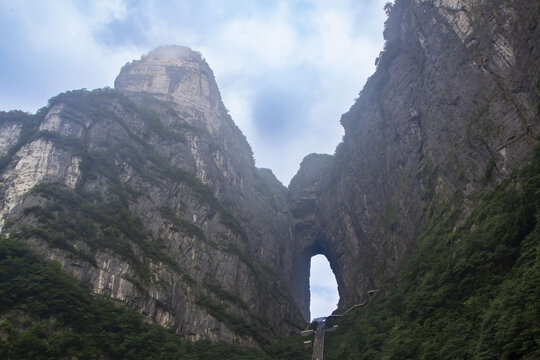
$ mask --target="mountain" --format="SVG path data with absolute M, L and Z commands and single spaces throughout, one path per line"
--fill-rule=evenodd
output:
M 340 314 L 352 305 L 364 302 L 369 289 L 380 290 L 366 306 L 344 316 L 337 331 L 326 336 L 325 359 L 480 359 L 539 358 L 540 270 L 540 236 L 539 211 L 540 177 L 538 141 L 540 133 L 540 29 L 538 25 L 540 3 L 527 1 L 398 1 L 386 7 L 389 17 L 385 25 L 385 47 L 377 60 L 377 71 L 367 82 L 358 99 L 341 120 L 346 132 L 333 157 L 326 155 L 308 155 L 289 188 L 291 208 L 296 221 L 295 238 L 305 249 L 304 264 L 310 255 L 319 251 L 328 257 L 339 284 Z M 304 280 L 310 272 L 304 265 Z
M 306 254 L 301 260 L 305 284 L 309 275 L 309 259 L 315 252 L 326 255 L 336 276 L 340 295 L 340 308 L 344 309 L 361 302 L 369 290 L 378 288 L 385 280 L 395 275 L 417 244 L 431 218 L 446 206 L 462 209 L 455 226 L 460 226 L 476 205 L 476 193 L 494 187 L 531 160 L 540 134 L 540 74 L 540 56 L 538 18 L 538 2 L 518 1 L 398 1 L 387 7 L 389 17 L 385 25 L 385 47 L 377 60 L 377 71 L 367 82 L 358 99 L 341 120 L 345 134 L 333 157 L 312 154 L 305 158 L 289 189 L 291 209 L 295 219 L 295 238 Z
M 293 250 L 289 228 L 290 216 L 286 206 L 286 190 L 270 171 L 255 168 L 251 148 L 223 106 L 212 72 L 200 54 L 183 47 L 163 47 L 125 66 L 115 81 L 115 89 L 79 90 L 61 94 L 49 101 L 49 105 L 33 116 L 16 112 L 2 113 L 1 138 L 8 139 L 2 150 L 1 195 L 2 232 L 23 239 L 48 258 L 60 262 L 63 270 L 89 285 L 93 292 L 122 302 L 146 315 L 152 320 L 190 339 L 222 340 L 244 344 L 271 342 L 278 334 L 289 334 L 297 330 L 304 322 L 284 280 L 291 269 L 281 259 Z
M 89 288 L 90 292 L 120 302 L 186 339 L 218 341 L 265 348 L 303 327 L 309 318 L 309 260 L 315 254 L 325 254 L 336 276 L 340 298 L 337 314 L 366 300 L 370 290 L 378 290 L 365 307 L 352 311 L 340 321 L 338 330 L 328 336 L 328 359 L 419 358 L 537 358 L 538 354 L 539 211 L 540 52 L 539 1 L 398 0 L 384 7 L 389 14 L 384 33 L 386 44 L 377 61 L 377 69 L 341 122 L 346 132 L 334 155 L 309 154 L 287 189 L 267 169 L 257 169 L 248 143 L 225 110 L 212 72 L 200 54 L 183 47 L 162 47 L 123 67 L 113 89 L 81 90 L 59 94 L 34 116 L 16 111 L 0 114 L 0 221 L 4 242 L 21 241 Z M 18 245 L 2 252 L 9 265 Z M 19 309 L 1 308 L 4 317 Z

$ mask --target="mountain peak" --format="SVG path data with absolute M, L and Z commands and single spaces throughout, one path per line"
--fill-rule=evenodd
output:
M 194 51 L 188 47 L 175 45 L 173 46 L 165 46 L 159 47 L 153 50 L 145 56 L 140 59 L 146 61 L 158 64 L 158 63 L 165 64 L 174 64 L 179 65 L 187 61 L 202 61 L 202 57 L 200 52 Z
M 221 97 L 212 71 L 199 52 L 194 51 L 187 47 L 179 46 L 164 46 L 156 49 L 136 60 L 126 64 L 121 70 L 115 81 L 115 88 L 119 91 L 126 94 L 147 93 L 163 101 L 173 102 L 183 107 L 189 107 L 205 114 L 207 118 L 217 113 L 221 101 Z

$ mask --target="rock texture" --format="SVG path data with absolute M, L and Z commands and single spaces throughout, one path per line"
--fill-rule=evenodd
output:
M 5 231 L 25 239 L 48 257 L 59 261 L 64 269 L 91 286 L 94 292 L 123 302 L 141 311 L 155 321 L 189 338 L 219 340 L 249 344 L 270 341 L 278 334 L 289 334 L 304 322 L 284 280 L 291 266 L 282 262 L 291 250 L 290 214 L 286 205 L 286 190 L 270 171 L 255 168 L 251 148 L 224 108 L 211 70 L 199 54 L 183 47 L 164 47 L 125 66 L 115 82 L 116 89 L 68 92 L 51 99 L 49 105 L 34 116 L 25 117 L 17 112 L 5 113 L 0 128 L 2 158 L 0 216 Z
M 327 255 L 337 278 L 342 308 L 361 302 L 366 293 L 394 274 L 415 244 L 415 240 L 422 232 L 425 218 L 440 206 L 461 206 L 466 214 L 477 190 L 495 185 L 529 160 L 540 134 L 539 102 L 540 32 L 538 25 L 539 3 L 535 1 L 396 0 L 390 11 L 384 34 L 386 41 L 385 49 L 377 60 L 378 70 L 368 81 L 355 104 L 341 119 L 345 135 L 332 160 L 325 156 L 308 156 L 290 186 L 291 210 L 296 219 L 295 233 L 299 254 L 296 263 L 305 286 L 295 296 L 307 306 L 309 268 L 306 260 L 315 252 Z
M 61 263 L 63 269 L 89 285 L 95 293 L 123 302 L 189 339 L 223 340 L 245 344 L 264 343 L 279 334 L 289 334 L 309 318 L 309 263 L 312 255 L 326 254 L 338 282 L 341 309 L 363 301 L 366 293 L 394 275 L 413 248 L 426 219 L 442 207 L 458 207 L 465 215 L 474 203 L 476 190 L 495 186 L 529 159 L 540 134 L 540 94 L 539 3 L 535 1 L 472 0 L 396 0 L 389 13 L 385 31 L 386 47 L 377 60 L 377 71 L 367 82 L 354 106 L 340 119 L 346 134 L 334 155 L 307 155 L 287 191 L 269 170 L 257 169 L 248 143 L 226 111 L 210 68 L 199 54 L 183 47 L 163 47 L 123 67 L 113 89 L 68 92 L 51 99 L 48 105 L 33 116 L 18 112 L 0 113 L 0 223 L 2 235 L 22 238 L 48 257 Z

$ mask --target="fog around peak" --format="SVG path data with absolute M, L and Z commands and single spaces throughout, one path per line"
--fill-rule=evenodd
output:
M 0 2 L 0 26 L 2 51 L 0 55 L 0 110 L 18 109 L 33 112 L 46 104 L 48 99 L 61 92 L 79 88 L 91 89 L 112 86 L 122 66 L 157 48 L 160 56 L 175 56 L 187 52 L 186 48 L 169 46 L 182 45 L 199 52 L 213 70 L 225 104 L 233 119 L 246 136 L 254 151 L 257 166 L 271 168 L 285 186 L 296 172 L 303 157 L 310 152 L 333 153 L 343 134 L 339 121 L 340 116 L 349 109 L 368 76 L 374 72 L 374 61 L 383 45 L 382 33 L 385 16 L 383 9 L 386 0 L 374 0 L 359 2 L 352 0 L 320 1 L 316 0 L 300 1 L 230 2 L 210 0 L 181 2 L 167 1 L 157 3 L 147 0 L 129 1 L 125 0 L 84 2 L 76 1 L 49 1 L 41 0 L 29 2 L 8 0 Z

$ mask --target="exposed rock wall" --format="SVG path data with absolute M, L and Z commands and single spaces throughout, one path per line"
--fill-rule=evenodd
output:
M 232 341 L 248 344 L 270 341 L 278 334 L 289 334 L 304 322 L 289 290 L 287 275 L 291 267 L 282 258 L 291 252 L 290 216 L 286 204 L 286 190 L 270 171 L 256 168 L 249 145 L 226 111 L 210 68 L 198 53 L 179 47 L 159 48 L 146 56 L 125 66 L 116 80 L 116 90 L 76 91 L 59 95 L 36 115 L 18 122 L 12 119 L 17 113 L 6 113 L 0 126 L 2 158 L 0 217 L 5 226 L 4 235 L 9 232 L 25 239 L 48 257 L 59 261 L 64 269 L 91 286 L 94 292 L 126 303 L 163 325 L 189 338 Z
M 366 84 L 357 101 L 341 120 L 345 130 L 344 142 L 338 146 L 332 163 L 327 157 L 308 156 L 291 184 L 291 209 L 296 219 L 297 246 L 305 256 L 299 256 L 295 264 L 302 272 L 304 286 L 295 295 L 305 306 L 309 274 L 308 257 L 317 252 L 327 255 L 337 277 L 341 308 L 360 302 L 368 290 L 378 287 L 384 279 L 391 277 L 412 248 L 423 229 L 424 218 L 440 205 L 461 206 L 466 213 L 475 191 L 498 183 L 528 160 L 538 139 L 540 129 L 539 108 L 540 29 L 538 25 L 539 3 L 534 1 L 397 0 L 391 9 L 384 34 L 386 41 L 385 49 L 377 60 L 379 68 Z
M 459 206 L 466 214 L 478 189 L 495 185 L 528 160 L 539 136 L 539 3 L 534 1 L 395 0 L 384 33 L 387 45 L 377 60 L 378 70 L 368 81 L 356 102 L 341 120 L 346 133 L 334 156 L 313 154 L 306 157 L 287 191 L 269 170 L 257 169 L 248 143 L 226 111 L 210 68 L 198 53 L 182 47 L 163 47 L 125 66 L 115 82 L 115 89 L 67 92 L 50 100 L 49 105 L 32 117 L 18 112 L 0 113 L 0 224 L 3 236 L 11 234 L 24 239 L 48 257 L 59 261 L 64 269 L 92 287 L 93 291 L 128 304 L 153 320 L 189 338 L 233 341 L 245 344 L 263 343 L 278 334 L 288 334 L 309 318 L 309 260 L 318 252 L 327 256 L 338 281 L 341 309 L 362 301 L 367 292 L 394 275 L 422 232 L 425 220 L 440 206 Z

